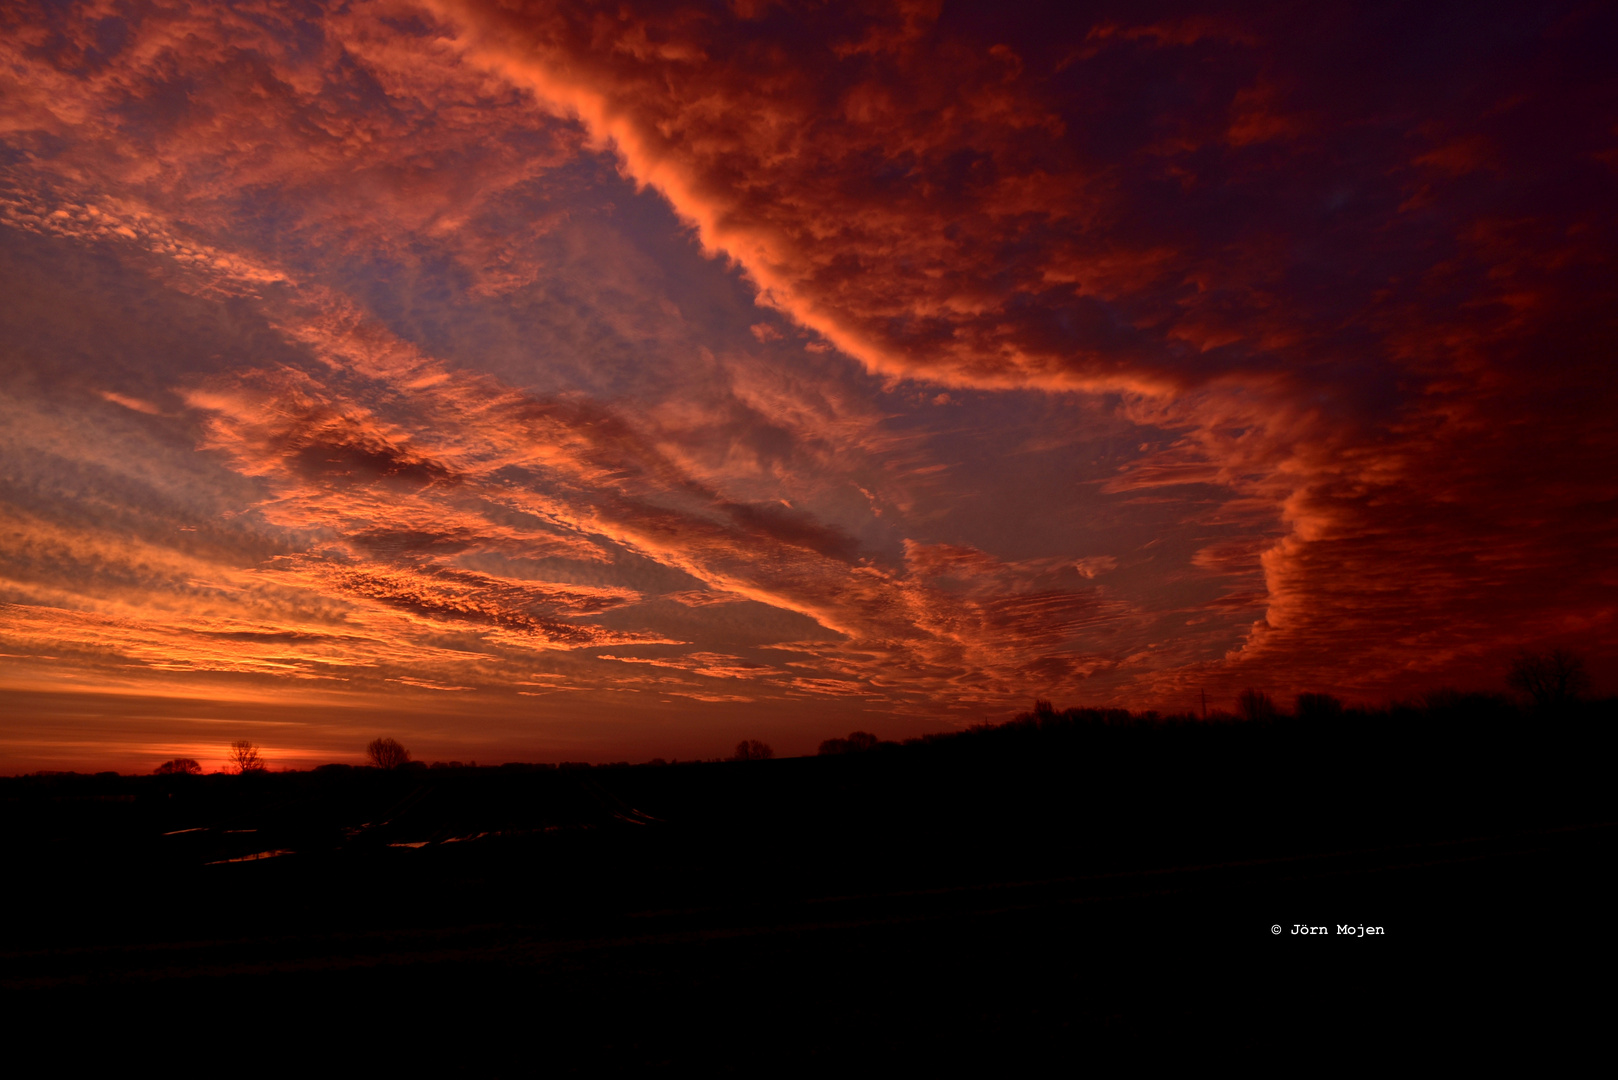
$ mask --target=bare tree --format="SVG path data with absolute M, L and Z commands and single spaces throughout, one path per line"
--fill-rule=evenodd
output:
M 244 739 L 235 741 L 231 745 L 228 759 L 238 774 L 244 774 L 263 772 L 266 768 L 257 746 L 250 741 Z
M 758 740 L 745 740 L 737 744 L 732 760 L 742 761 L 755 760 L 764 760 L 773 758 L 774 752 L 770 746 Z
M 367 745 L 366 752 L 369 762 L 378 769 L 391 770 L 401 768 L 411 760 L 410 752 L 398 742 L 390 737 L 379 737 Z
M 1271 696 L 1255 688 L 1250 687 L 1241 692 L 1237 699 L 1237 714 L 1244 719 L 1251 721 L 1267 721 L 1276 719 L 1276 710 Z
M 200 764 L 194 759 L 186 758 L 176 758 L 161 764 L 153 771 L 158 775 L 200 775 L 202 771 Z
M 1534 705 L 1541 710 L 1556 710 L 1571 704 L 1589 690 L 1589 679 L 1583 660 L 1568 649 L 1557 649 L 1544 653 L 1522 652 L 1517 655 L 1507 676 L 1508 685 L 1531 699 Z

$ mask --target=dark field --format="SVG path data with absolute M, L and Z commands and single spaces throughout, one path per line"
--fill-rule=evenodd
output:
M 748 1073 L 869 1061 L 997 1068 L 1222 1051 L 1283 1064 L 1300 1034 L 1351 1030 L 1355 1047 L 1401 1034 L 1488 1030 L 1502 1016 L 1564 1042 L 1594 1024 L 1605 998 L 1574 991 L 1580 973 L 1605 980 L 1617 845 L 1612 726 L 1598 715 L 1558 724 L 1421 722 L 1164 725 L 1085 723 L 1060 714 L 1012 728 L 837 757 L 628 767 L 334 770 L 235 777 L 24 777 L 0 781 L 9 872 L 0 983 L 17 1030 L 78 1029 L 75 1052 L 109 1051 L 172 1036 L 200 1049 L 246 1035 L 270 1054 L 354 1053 L 479 1072 L 699 1066 L 708 1071 Z M 1327 935 L 1294 936 L 1295 924 L 1326 926 Z

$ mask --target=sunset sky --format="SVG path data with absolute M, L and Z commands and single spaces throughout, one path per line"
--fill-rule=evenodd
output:
M 743 737 L 795 754 L 857 727 L 892 739 L 1007 716 L 1038 699 L 1170 711 L 1225 705 L 1245 686 L 1378 702 L 1449 686 L 1497 690 L 1517 649 L 1574 648 L 1604 694 L 1618 688 L 1618 6 L 1608 3 L 946 4 L 337 2 L 14 2 L 0 10 L 0 769 L 146 770 L 178 754 L 217 769 L 232 738 L 258 741 L 272 768 L 356 760 L 371 737 L 392 734 L 425 759 L 604 760 L 721 755 Z

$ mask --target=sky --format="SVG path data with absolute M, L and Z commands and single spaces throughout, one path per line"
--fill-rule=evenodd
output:
M 1614 3 L 1021 4 L 532 3 L 455 0 L 15 3 L 0 8 L 0 769 L 147 769 L 179 754 L 218 768 L 232 739 L 255 740 L 273 769 L 360 759 L 365 742 L 387 733 L 425 760 L 635 760 L 721 756 L 744 737 L 796 754 L 857 728 L 892 739 L 1005 718 L 1039 700 L 1179 712 L 1227 706 L 1244 687 L 1379 703 L 1448 686 L 1499 691 L 1516 652 L 1566 647 L 1586 658 L 1598 692 L 1618 692 L 1618 70 Z

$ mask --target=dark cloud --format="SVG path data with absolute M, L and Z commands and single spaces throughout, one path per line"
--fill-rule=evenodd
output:
M 631 173 L 661 187 L 712 243 L 741 259 L 772 301 L 874 368 L 960 384 L 1112 387 L 1136 395 L 1135 416 L 1188 432 L 1176 451 L 1133 464 L 1107 491 L 1212 483 L 1269 508 L 1268 535 L 1205 548 L 1196 565 L 1228 572 L 1263 569 L 1272 611 L 1252 636 L 1253 652 L 1282 657 L 1319 589 L 1319 626 L 1343 648 L 1377 651 L 1374 629 L 1423 620 L 1380 590 L 1347 589 L 1327 537 L 1361 537 L 1357 574 L 1381 580 L 1423 575 L 1423 612 L 1463 612 L 1486 571 L 1434 574 L 1426 567 L 1467 565 L 1482 536 L 1495 551 L 1534 547 L 1499 584 L 1551 622 L 1570 603 L 1604 626 L 1602 585 L 1581 605 L 1530 574 L 1528 562 L 1600 564 L 1565 537 L 1491 526 L 1503 507 L 1537 505 L 1539 520 L 1584 520 L 1614 462 L 1604 423 L 1614 403 L 1601 356 L 1613 338 L 1612 218 L 1605 211 L 1618 84 L 1590 34 L 1612 14 L 1570 5 L 1404 10 L 1246 8 L 1227 17 L 1179 4 L 1009 12 L 974 6 L 783 12 L 743 21 L 680 5 L 622 6 L 614 14 L 468 1 L 443 8 L 473 35 L 472 57 L 576 113 L 618 146 Z M 1417 667 L 1490 648 L 1473 618 Z M 1554 466 L 1540 448 L 1548 431 L 1581 431 L 1579 454 Z M 1541 481 L 1506 467 L 1478 486 L 1468 476 L 1495 446 Z M 1505 411 L 1511 400 L 1536 402 L 1530 423 Z M 1566 380 L 1588 389 L 1582 401 L 1547 388 Z

